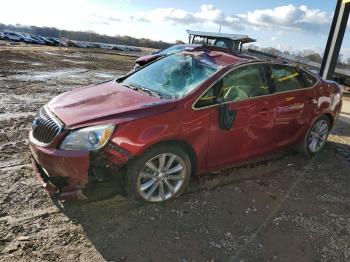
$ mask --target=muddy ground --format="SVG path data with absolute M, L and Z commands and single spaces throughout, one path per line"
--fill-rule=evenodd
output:
M 91 59 L 88 53 L 75 49 L 64 49 L 60 51 L 54 47 L 0 47 L 0 261 L 205 261 L 350 261 L 350 161 L 350 110 L 343 115 L 334 130 L 324 151 L 314 159 L 308 160 L 293 152 L 287 152 L 270 160 L 247 166 L 223 170 L 217 174 L 209 174 L 200 178 L 193 178 L 188 192 L 176 200 L 165 204 L 147 205 L 134 202 L 125 197 L 120 185 L 103 183 L 89 189 L 94 198 L 86 203 L 63 203 L 61 210 L 56 206 L 45 191 L 37 184 L 30 166 L 27 136 L 33 116 L 37 109 L 56 95 L 81 85 L 100 82 L 123 74 L 131 68 L 134 57 L 106 54 L 94 54 Z

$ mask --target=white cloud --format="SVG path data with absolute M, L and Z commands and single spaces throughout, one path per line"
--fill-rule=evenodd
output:
M 241 19 L 235 15 L 226 15 L 219 9 L 213 6 L 214 5 L 203 4 L 198 12 L 190 12 L 182 9 L 170 8 L 159 8 L 146 12 L 139 12 L 131 17 L 136 20 L 141 21 L 147 21 L 152 23 L 167 22 L 174 24 L 189 25 L 196 25 L 206 23 L 212 25 L 220 25 L 224 26 L 229 27 L 236 30 L 241 30 L 244 28 L 240 23 Z
M 190 12 L 182 9 L 170 8 L 160 8 L 152 10 L 148 12 L 141 12 L 134 16 L 133 17 L 137 20 L 152 22 L 169 22 L 174 24 L 191 25 L 206 23 L 217 26 L 221 25 L 234 30 L 242 30 L 247 27 L 251 27 L 258 30 L 262 28 L 273 30 L 288 31 L 299 31 L 312 32 L 314 33 L 327 30 L 331 21 L 332 16 L 326 12 L 316 9 L 311 9 L 304 5 L 299 6 L 289 5 L 281 6 L 271 9 L 258 10 L 250 11 L 244 14 L 234 14 L 228 15 L 213 5 L 203 4 L 197 12 Z
M 304 5 L 299 6 L 287 5 L 269 9 L 255 10 L 241 14 L 229 13 L 209 4 L 202 4 L 196 12 L 177 8 L 159 8 L 141 12 L 133 11 L 126 12 L 121 10 L 86 0 L 62 0 L 58 1 L 40 0 L 4 0 L 1 8 L 7 12 L 0 12 L 0 23 L 14 24 L 18 23 L 26 25 L 45 26 L 51 26 L 71 30 L 92 30 L 103 34 L 114 35 L 119 34 L 150 38 L 159 40 L 174 41 L 182 35 L 186 37 L 183 29 L 194 29 L 210 31 L 219 29 L 219 25 L 224 26 L 223 31 L 240 31 L 248 29 L 252 30 L 268 30 L 273 33 L 274 37 L 287 35 L 290 31 L 298 31 L 316 33 L 328 30 L 332 15 L 318 9 L 312 9 Z M 131 0 L 117 0 L 121 4 Z

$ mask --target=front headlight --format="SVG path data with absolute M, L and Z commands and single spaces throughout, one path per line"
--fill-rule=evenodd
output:
M 95 126 L 84 128 L 74 131 L 67 135 L 61 144 L 59 149 L 70 150 L 94 150 L 102 148 L 106 144 L 110 138 L 115 128 L 115 125 L 102 125 L 98 126 Z

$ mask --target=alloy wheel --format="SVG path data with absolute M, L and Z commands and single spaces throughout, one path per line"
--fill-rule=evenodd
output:
M 169 153 L 164 153 L 156 156 L 148 161 L 143 167 L 140 172 L 138 176 L 138 189 L 141 195 L 146 201 L 153 202 L 160 202 L 168 199 L 175 195 L 181 188 L 184 183 L 185 178 L 187 173 L 185 162 L 177 155 Z
M 309 135 L 308 140 L 308 146 L 309 150 L 313 153 L 316 153 L 321 150 L 326 142 L 328 135 L 329 131 L 329 127 L 327 121 L 323 119 L 321 119 L 314 125 Z

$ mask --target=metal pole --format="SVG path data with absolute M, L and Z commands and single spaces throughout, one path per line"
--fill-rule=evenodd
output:
M 340 51 L 346 29 L 349 16 L 350 12 L 350 0 L 338 0 L 331 27 L 321 67 L 320 71 L 320 75 L 325 79 L 330 79 L 333 77 L 339 56 Z
M 59 37 L 58 35 L 59 43 L 59 50 L 61 54 L 61 39 L 60 41 L 61 37 L 61 30 L 59 30 Z
M 90 33 L 90 43 L 89 48 L 90 46 L 89 51 L 89 56 L 91 61 L 91 31 Z

